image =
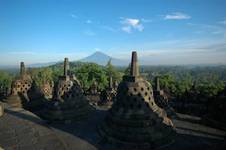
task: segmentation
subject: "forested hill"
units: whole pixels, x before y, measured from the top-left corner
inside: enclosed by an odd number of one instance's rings
[[[200,93],[210,96],[215,95],[219,92],[225,87],[226,75],[226,66],[222,65],[217,66],[140,66],[140,71],[142,76],[144,77],[154,85],[154,77],[158,75],[160,78],[160,83],[162,88],[169,91],[173,96],[183,95],[187,91],[188,91],[195,86],[196,90]],[[97,64],[93,63],[77,62],[70,62],[70,71],[75,74],[82,84],[84,89],[88,89],[94,80],[98,82],[101,89],[105,88],[108,84],[109,75],[113,75],[113,80],[121,81],[123,75],[129,73],[129,65],[125,67],[117,67],[112,65],[110,61],[104,66],[101,66]],[[51,81],[57,81],[59,75],[63,75],[63,62],[60,62],[53,65],[47,67],[35,68],[29,68],[28,71],[31,75],[34,81],[35,81],[40,85],[46,82]],[[5,71],[0,71],[0,85],[10,87],[11,82],[15,75],[11,72]]]

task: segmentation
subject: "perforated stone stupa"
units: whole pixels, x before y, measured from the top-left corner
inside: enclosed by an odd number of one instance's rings
[[[64,75],[59,77],[59,81],[55,84],[54,89],[54,95],[53,100],[48,103],[46,107],[46,111],[44,111],[43,117],[49,120],[54,121],[55,121],[78,120],[88,115],[88,114],[92,109],[83,93],[79,82],[74,75],[68,73],[69,71],[69,65],[68,58],[65,58],[64,63]]]
[[[98,84],[95,79],[94,81],[93,79],[93,81],[89,88],[85,93],[86,96],[90,104],[94,105],[98,105],[97,104],[100,100],[100,94]]]
[[[89,94],[92,95],[98,95],[99,94],[98,89],[98,85],[96,81],[94,80],[91,85],[88,91]]]
[[[30,76],[30,75],[27,74],[26,71],[25,67],[24,62],[21,62],[20,65],[20,75],[12,82],[11,89],[11,93],[4,101],[10,105],[10,106],[15,107],[22,107],[22,104],[28,102],[29,100],[28,96],[27,95],[28,90],[31,88],[32,84],[32,80]]]
[[[113,83],[112,78],[113,77],[109,76],[109,84],[107,88],[102,91],[100,96],[100,100],[98,104],[99,105],[111,106],[113,103],[115,99],[116,95],[116,91],[113,86]]]
[[[49,81],[50,82],[46,81],[43,85],[41,85],[40,89],[41,91],[44,95],[46,99],[52,99],[53,95],[54,82],[52,80],[51,82]]]
[[[165,90],[161,90],[160,83],[159,76],[156,76],[155,79],[155,87],[153,91],[155,103],[161,108],[165,110],[167,114],[167,116],[171,117],[169,118],[176,117],[176,114],[173,108],[169,105],[169,101],[167,96],[165,92],[163,91]]]
[[[35,81],[31,83],[33,84],[32,85],[31,87],[28,91],[27,93],[28,97],[31,100],[28,103],[24,104],[24,108],[31,111],[36,113],[37,115],[38,113],[38,112],[43,110],[44,108],[44,106],[47,100],[46,99],[43,92],[42,92],[40,88]]]
[[[117,92],[116,100],[105,119],[103,124],[99,128],[100,135],[109,142],[113,144],[117,145],[125,149],[150,149],[165,145],[172,143],[175,132],[173,125],[170,119],[166,115],[165,111],[164,111],[156,105],[153,96],[153,92],[151,84],[143,79],[139,74],[139,71],[137,57],[137,53],[133,51],[131,64],[130,75],[123,77],[123,81],[119,85]]]

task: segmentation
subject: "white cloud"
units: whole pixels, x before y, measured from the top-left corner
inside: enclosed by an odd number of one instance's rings
[[[202,34],[207,34],[218,35],[223,37],[223,39],[226,39],[226,29],[224,27],[216,25],[203,24],[187,23],[188,26],[193,29],[196,30],[195,33]]]
[[[139,31],[143,31],[144,30],[144,26],[142,24],[138,24],[135,28]]]
[[[70,16],[75,19],[79,18],[78,17],[77,15],[73,14],[70,15]]]
[[[142,25],[140,20],[139,19],[131,18],[120,18],[122,19],[121,24],[123,25],[121,29],[125,32],[130,33],[132,33],[132,30],[136,30],[140,31],[140,32],[144,30],[144,26]]]
[[[219,22],[223,24],[226,25],[226,20]]]
[[[138,53],[138,57],[140,64],[153,65],[158,65],[160,64],[167,65],[200,64],[220,64],[218,63],[226,64],[226,59],[225,61],[226,53],[226,41],[221,39],[217,40],[215,37],[210,39],[184,39],[165,41],[160,41],[156,42],[150,41],[151,42],[145,41],[147,42],[137,44],[133,43],[126,46],[117,47],[111,50],[110,54],[116,58],[125,59],[129,59],[131,54],[131,49],[136,49]],[[116,53],[116,49],[118,50]]]
[[[95,51],[101,51],[101,49],[99,48],[94,48]]]
[[[91,24],[93,22],[90,20],[86,20],[87,25],[88,24]]]
[[[139,22],[139,19],[135,19],[127,18],[124,20],[124,23],[135,27],[135,26],[139,24],[140,20]]]
[[[147,19],[141,18],[143,19],[140,20],[144,23],[149,23],[153,21],[149,19]]]
[[[124,32],[131,33],[132,31],[132,30],[131,26],[126,26],[122,27],[122,29]]]
[[[104,25],[99,27],[102,27],[100,28],[113,32],[117,32],[119,30],[110,26]]]
[[[192,17],[188,15],[180,12],[173,12],[175,13],[168,14],[164,16],[164,20],[178,20],[189,19]]]
[[[19,62],[24,61],[26,65],[38,63],[44,63],[60,61],[65,57],[68,57],[70,61],[78,60],[87,56],[87,52],[79,50],[74,49],[67,51],[64,50],[60,51],[54,51],[44,50],[38,49],[40,50],[30,51],[19,51],[21,50],[15,51],[10,51],[6,53],[1,54],[0,57],[0,64],[3,65],[14,65],[18,66]]]
[[[31,51],[11,51],[9,52],[8,53],[8,54],[13,55],[35,55],[38,53]]]
[[[97,34],[96,33],[90,30],[86,30],[85,32],[84,30],[84,34],[89,36],[93,36]]]

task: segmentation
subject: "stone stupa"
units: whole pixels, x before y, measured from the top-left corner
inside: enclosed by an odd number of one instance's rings
[[[0,117],[3,116],[4,112],[4,108],[2,103],[0,101]]]
[[[41,90],[40,88],[35,81],[33,83],[32,81],[32,85],[31,88],[27,91],[27,95],[30,101],[25,104],[24,107],[25,109],[29,110],[34,113],[39,114],[39,112],[42,112],[44,108],[44,106],[47,101],[44,94]]]
[[[15,107],[22,107],[23,105],[23,103],[25,103],[29,101],[29,99],[27,95],[28,90],[31,88],[32,84],[32,80],[30,76],[30,75],[27,74],[26,71],[25,67],[24,62],[21,62],[20,65],[20,75],[12,82],[11,89],[11,94],[4,100],[2,100],[10,105],[10,106]]]
[[[48,102],[46,106],[46,110],[44,112],[42,116],[46,119],[52,121],[66,121],[79,120],[87,116],[92,109],[83,93],[83,91],[78,80],[77,80],[75,76],[70,73],[69,72],[69,65],[68,58],[65,58],[64,63],[64,75],[59,77],[58,83],[54,84],[54,91],[53,100]]]
[[[85,91],[85,94],[88,100],[91,105],[97,105],[97,104],[100,100],[100,96],[99,87],[97,82],[95,78],[92,82],[92,83],[87,91],[86,93]]]
[[[113,86],[112,76],[109,76],[109,83],[107,88],[102,91],[100,96],[100,100],[98,104],[98,105],[102,105],[106,106],[111,107],[111,106],[113,103],[115,99],[116,95],[116,91]]]
[[[174,127],[171,121],[167,116],[164,110],[156,105],[153,96],[153,92],[151,84],[142,78],[139,74],[139,70],[137,56],[137,52],[132,52],[132,59],[131,64],[130,75],[123,77],[123,81],[118,85],[116,100],[113,105],[105,119],[103,123],[99,128],[99,132],[103,139],[104,140],[123,149],[152,149],[170,144],[174,141],[175,132]]]
[[[155,87],[153,91],[154,98],[155,102],[158,106],[166,111],[167,115],[167,116],[171,118],[176,117],[176,114],[173,108],[169,105],[169,101],[167,96],[165,92],[163,92],[165,91],[161,89],[159,80],[159,76],[156,76],[155,79]]]
[[[91,85],[89,89],[88,88],[88,93],[91,95],[98,95],[99,94],[98,89],[98,85],[96,81],[97,80],[94,80]]]
[[[41,91],[44,95],[46,99],[52,99],[53,95],[54,82],[52,81],[48,81],[50,82],[46,81],[41,87],[40,89]]]

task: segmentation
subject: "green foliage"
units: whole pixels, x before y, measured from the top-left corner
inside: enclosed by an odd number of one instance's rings
[[[148,76],[148,80],[152,80],[153,82],[155,75],[160,75],[160,83],[161,87],[167,91],[173,96],[182,96],[185,92],[190,90],[193,84],[195,84],[195,91],[201,95],[208,97],[212,96],[217,95],[218,92],[222,91],[225,85],[223,81],[226,81],[226,68],[225,66],[211,67],[195,67],[185,66],[187,67],[179,66],[143,66],[142,68],[143,72],[145,72],[149,74]]]
[[[11,85],[12,80],[13,76],[8,73],[4,71],[0,71],[0,86],[7,87],[9,88]]]
[[[131,64],[129,64],[128,68],[127,66],[124,72],[125,75],[129,75],[130,73]]]
[[[51,67],[52,71],[52,79],[55,83],[58,79],[60,75],[61,77],[63,74],[63,65],[58,67],[56,66]]]
[[[48,82],[51,82],[53,79],[53,70],[50,68],[34,68],[30,70],[30,73],[32,78],[39,87],[40,87],[44,84]]]
[[[81,83],[84,89],[87,90],[91,85],[95,80],[98,84],[98,86],[101,90],[102,89],[107,86],[108,82],[108,78],[106,73],[103,68],[96,64],[92,63],[86,63],[88,64],[84,64],[78,67],[73,70],[75,72],[76,76]]]
[[[160,77],[160,82],[161,88],[165,89],[166,90],[171,92],[172,93],[176,93],[176,89],[175,80],[174,76],[170,74],[165,74]]]
[[[214,96],[218,94],[218,92],[222,91],[224,88],[224,83],[221,81],[216,82],[218,83],[210,83],[212,82],[208,83],[207,82],[205,83],[199,84],[196,89],[197,89],[200,94],[201,92],[201,95],[209,97]]]
[[[117,81],[117,82],[121,81],[122,77],[123,74],[118,71],[117,70],[111,63],[111,59],[110,59],[105,67],[105,70],[108,77],[111,76],[113,80],[113,81]]]
[[[143,76],[154,85],[154,78],[156,75],[160,75],[160,84],[161,88],[168,92],[173,96],[177,97],[178,96],[180,97],[184,95],[186,91],[190,92],[189,91],[195,83],[195,91],[204,97],[210,97],[218,94],[218,92],[222,91],[225,85],[224,81],[226,81],[226,66],[208,67],[181,66],[141,66],[140,68],[142,76]],[[70,62],[70,69],[76,76],[81,83],[84,89],[87,90],[93,82],[94,80],[97,81],[99,88],[102,89],[108,86],[108,79],[111,74],[113,79],[119,82],[122,78],[123,74],[129,75],[130,71],[130,65],[127,67],[116,67],[111,64],[111,60],[110,59],[106,66],[102,66],[92,63]],[[57,81],[59,76],[63,75],[63,63],[58,63],[48,67],[40,68],[36,68],[30,69],[30,73],[34,81],[40,86],[46,82],[53,81]],[[10,87],[13,76],[6,72],[0,70],[0,85]]]

